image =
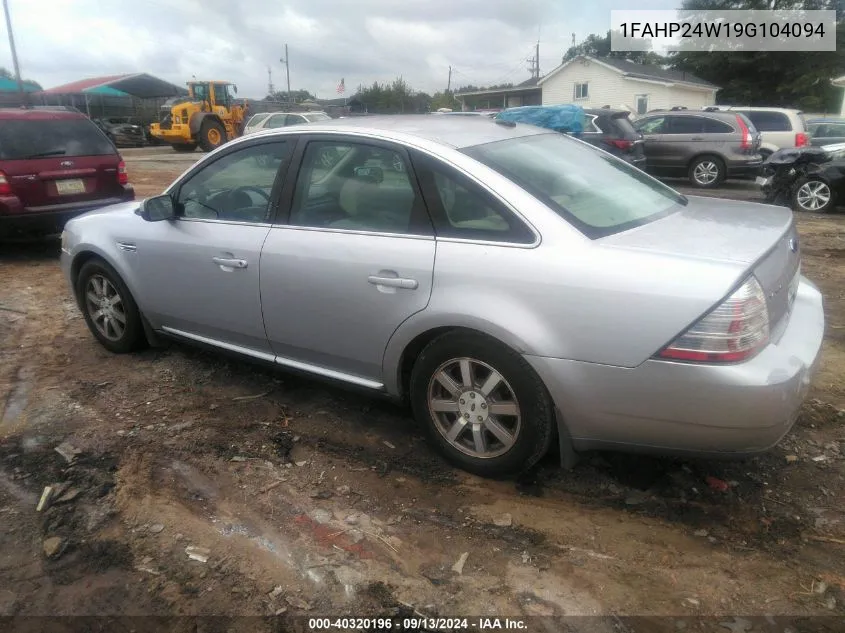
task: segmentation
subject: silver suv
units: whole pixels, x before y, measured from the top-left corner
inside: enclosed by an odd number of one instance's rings
[[[728,178],[754,177],[763,161],[760,152],[761,138],[753,123],[741,113],[708,111],[674,110],[670,111],[653,111],[634,122],[634,126],[643,136],[647,171],[658,176],[687,176],[694,186],[705,188],[715,187]]]
[[[762,140],[760,151],[764,159],[777,150],[785,148],[801,147],[810,145],[810,136],[801,110],[794,109],[767,107],[757,107],[731,106],[724,109],[724,111],[741,113],[747,117],[761,134]]]

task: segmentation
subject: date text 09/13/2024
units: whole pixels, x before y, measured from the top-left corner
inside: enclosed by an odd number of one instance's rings
[[[417,617],[395,618],[381,618],[377,617],[365,618],[344,617],[334,618],[309,618],[308,623],[308,628],[315,631],[322,630],[379,630],[414,631],[423,630],[427,631],[492,630],[502,629],[511,630],[526,630],[527,626],[524,620],[513,618],[484,617],[480,618],[435,618]]]

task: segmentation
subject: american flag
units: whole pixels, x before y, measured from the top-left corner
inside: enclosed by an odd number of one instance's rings
[[[342,95],[345,91],[345,80],[343,77],[337,87],[337,93]]]

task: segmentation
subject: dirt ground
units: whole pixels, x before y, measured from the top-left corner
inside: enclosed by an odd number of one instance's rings
[[[842,621],[845,603],[845,214],[799,217],[804,273],[824,290],[828,328],[821,367],[796,428],[770,454],[742,462],[680,461],[603,453],[586,455],[573,472],[560,471],[553,455],[520,482],[488,482],[449,467],[427,446],[406,410],[358,394],[181,346],[118,357],[104,350],[89,334],[60,274],[57,241],[0,246],[0,615],[351,615],[456,615],[749,616],[834,616]],[[140,196],[158,193],[190,163],[139,161],[129,156],[129,172]],[[44,486],[59,487],[51,506],[36,510]],[[745,187],[715,195],[754,197]]]

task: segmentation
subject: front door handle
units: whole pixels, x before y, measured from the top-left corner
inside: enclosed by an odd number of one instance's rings
[[[214,256],[212,259],[213,262],[218,265],[224,267],[245,269],[248,265],[248,261],[241,259],[218,257]]]
[[[414,290],[418,288],[418,282],[413,279],[393,277],[383,277],[375,275],[368,276],[368,282],[375,285],[380,286],[399,288]]]
[[[692,137],[691,140],[694,141],[700,141],[704,140],[704,137],[698,136],[696,137]]]

